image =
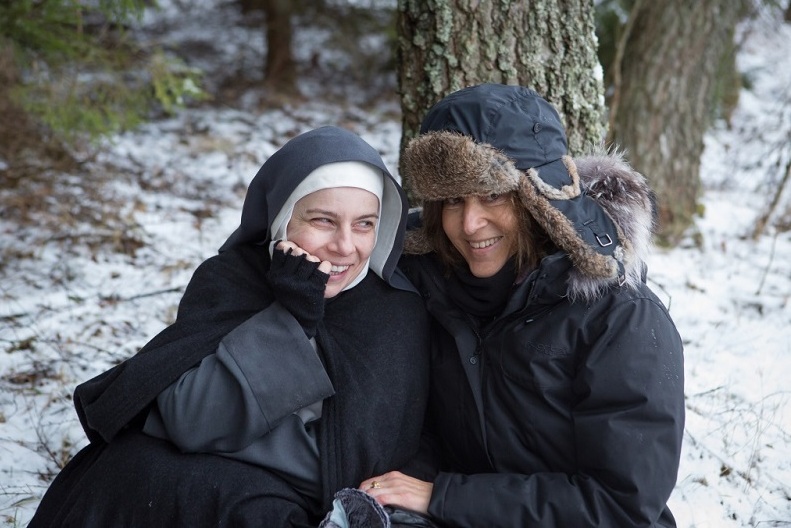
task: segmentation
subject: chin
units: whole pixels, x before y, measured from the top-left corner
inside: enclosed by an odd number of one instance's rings
[[[346,284],[336,284],[332,285],[328,285],[325,289],[324,299],[326,299],[334,297],[338,295],[342,291]]]
[[[471,265],[468,261],[468,268],[471,274],[476,277],[482,278],[487,276],[491,274],[489,271],[490,268],[488,266],[476,265]]]
[[[468,265],[471,274],[478,278],[488,278],[498,273],[505,265],[505,260],[501,263],[489,264],[483,264],[483,263],[473,266]]]

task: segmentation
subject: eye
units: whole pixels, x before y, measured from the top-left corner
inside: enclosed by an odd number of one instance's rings
[[[373,230],[375,227],[375,222],[371,220],[364,220],[355,224],[355,228],[358,230],[362,231],[366,231]]]
[[[507,198],[507,194],[493,193],[481,197],[481,201],[488,204],[496,204],[504,202]]]
[[[315,217],[310,219],[310,222],[321,226],[325,226],[332,225],[333,223],[332,219],[325,217]]]
[[[451,197],[453,198],[448,198],[443,201],[443,207],[456,207],[460,206],[463,202],[463,199],[460,197]]]

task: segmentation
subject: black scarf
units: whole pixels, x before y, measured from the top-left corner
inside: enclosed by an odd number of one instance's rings
[[[505,306],[511,294],[516,277],[516,269],[515,258],[507,261],[501,270],[491,277],[479,278],[472,275],[466,265],[458,266],[454,268],[448,281],[448,294],[452,301],[464,311],[482,320],[490,319],[500,314]]]

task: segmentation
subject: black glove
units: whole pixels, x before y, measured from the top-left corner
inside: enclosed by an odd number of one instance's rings
[[[298,321],[309,338],[315,337],[317,325],[323,316],[324,310],[324,299],[325,287],[330,275],[318,270],[319,262],[308,261],[305,254],[298,256],[293,256],[290,248],[287,253],[275,247],[273,254],[268,278],[275,297]]]

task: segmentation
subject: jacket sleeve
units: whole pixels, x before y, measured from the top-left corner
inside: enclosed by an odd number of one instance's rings
[[[273,297],[264,279],[268,267],[269,257],[265,247],[252,245],[234,248],[206,260],[195,271],[180,302],[176,320],[153,338],[136,354],[113,368],[78,386],[74,394],[75,409],[90,442],[109,442],[120,431],[148,415],[149,409],[159,394],[207,356],[216,352],[220,343],[226,336],[272,303]]]
[[[200,365],[186,372],[157,397],[157,413],[149,417],[145,430],[156,437],[155,427],[161,421],[166,436],[184,452],[234,452],[242,449],[274,428],[282,418],[333,394],[333,387],[320,359],[297,321],[279,303],[275,302],[236,328],[222,340],[216,352],[203,359]]]
[[[652,299],[643,298],[621,303],[609,312],[606,324],[586,345],[572,383],[576,401],[571,410],[575,452],[557,455],[570,457],[576,472],[497,473],[469,475],[440,473],[434,484],[428,513],[452,526],[550,527],[573,526],[577,528],[599,526],[674,526],[671,516],[660,521],[677,478],[684,423],[683,365],[681,340],[666,311]]]

